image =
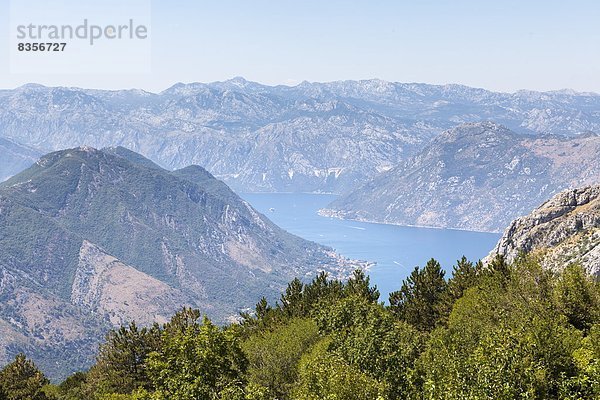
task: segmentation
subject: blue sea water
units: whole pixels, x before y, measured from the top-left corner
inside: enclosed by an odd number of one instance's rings
[[[471,260],[476,261],[488,254],[500,237],[499,234],[455,230],[400,226],[349,221],[319,216],[316,211],[326,206],[335,199],[336,195],[312,194],[241,194],[241,196],[255,208],[285,230],[301,237],[333,248],[342,255],[349,258],[376,262],[369,272],[372,284],[376,284],[381,293],[380,300],[387,300],[390,292],[399,289],[402,282],[416,266],[422,266],[431,258],[438,260],[449,276],[456,261],[464,255]]]

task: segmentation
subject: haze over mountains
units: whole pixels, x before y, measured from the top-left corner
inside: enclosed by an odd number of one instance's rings
[[[7,139],[0,137],[0,182],[1,182],[7,179],[11,176],[29,167],[38,159],[41,154],[33,149],[17,144]]]
[[[83,147],[47,154],[33,166],[0,185],[0,365],[6,364],[18,351],[25,351],[55,377],[89,366],[98,343],[108,328],[133,320],[143,325],[165,321],[184,304],[197,308],[218,322],[224,322],[264,296],[275,299],[293,277],[312,277],[320,270],[328,271],[332,277],[345,276],[354,267],[327,248],[294,236],[277,227],[202,168],[191,166],[171,172],[124,148],[95,149]],[[50,360],[64,360],[60,365],[49,365]]]
[[[136,90],[106,91],[69,88],[49,88],[37,85],[27,85],[14,90],[0,91],[0,136],[44,153],[80,145],[103,147],[120,145],[140,153],[167,168],[178,168],[192,164],[200,165],[235,189],[245,191],[345,192],[418,153],[439,134],[462,123],[489,120],[504,125],[518,134],[573,136],[588,131],[600,132],[600,95],[567,91],[499,93],[456,85],[437,85],[394,83],[379,80],[303,83],[294,87],[280,86],[270,87],[236,78],[225,82],[178,84],[158,94]]]

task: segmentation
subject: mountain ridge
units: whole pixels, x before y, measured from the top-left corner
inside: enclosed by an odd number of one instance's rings
[[[137,88],[122,89],[86,89],[80,86],[52,86],[33,82],[20,85],[11,89],[9,88],[0,89],[0,91],[15,90],[22,88],[56,88],[60,87],[69,89],[82,90],[92,90],[112,92],[136,92],[151,95],[160,94],[171,89],[183,88],[187,86],[218,85],[233,87],[242,87],[251,86],[265,88],[295,88],[299,86],[345,84],[358,82],[368,84],[377,83],[383,85],[390,84],[395,85],[418,86],[424,86],[440,88],[460,88],[471,89],[504,94],[538,94],[551,93],[570,95],[600,96],[600,93],[592,91],[582,91],[569,88],[542,90],[522,89],[512,90],[494,90],[481,87],[458,83],[435,84],[423,82],[409,82],[395,81],[378,78],[356,79],[346,79],[327,81],[312,81],[304,80],[295,84],[288,84],[284,83],[272,84],[249,80],[241,76],[236,76],[228,79],[205,82],[199,81],[177,82],[161,90],[156,91]]]
[[[100,148],[120,145],[142,154],[167,169],[176,169],[192,164],[201,165],[236,190],[245,191],[285,192],[289,191],[343,193],[418,153],[440,133],[462,123],[493,120],[520,134],[553,134],[570,136],[589,131],[600,132],[600,96],[566,91],[501,93],[457,85],[406,84],[374,80],[315,83],[304,82],[296,86],[267,86],[237,78],[225,82],[177,84],[159,93],[149,93],[137,90],[110,91],[28,85],[17,89],[0,91],[0,136],[31,147],[43,153],[85,144]]]
[[[389,171],[385,172],[352,192],[335,200],[328,208],[321,211],[322,215],[343,218],[397,224],[498,232],[518,216],[529,212],[545,199],[563,189],[597,182],[600,176],[600,138],[595,135],[583,135],[567,138],[552,136],[540,137],[515,133],[503,126],[490,122],[464,124],[440,134],[421,152]]]
[[[66,360],[56,371],[62,374],[89,366],[98,342],[107,329],[133,319],[143,325],[165,321],[184,304],[197,308],[218,322],[229,321],[262,296],[275,300],[292,278],[310,279],[319,271],[326,271],[333,277],[345,277],[357,264],[336,255],[333,250],[291,235],[275,225],[200,166],[192,166],[176,171],[167,171],[136,154],[122,148],[99,150],[86,146],[52,153],[44,156],[28,169],[0,184],[0,324],[12,332],[0,349],[0,363],[6,363],[16,352],[25,350],[44,366],[52,359],[44,354],[53,354],[53,360]],[[75,348],[78,359],[67,353]]]

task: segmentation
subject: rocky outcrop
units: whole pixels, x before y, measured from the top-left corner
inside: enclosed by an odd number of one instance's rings
[[[63,378],[71,372],[85,369],[94,361],[95,353],[105,333],[110,327],[109,323],[51,293],[25,273],[0,266],[0,279],[3,279],[0,291],[0,366],[11,362],[17,352],[25,352],[53,379]]]
[[[533,253],[539,255],[543,265],[548,268],[560,269],[569,263],[577,262],[587,268],[589,272],[596,275],[600,274],[600,184],[577,189],[566,190],[558,194],[527,216],[519,218],[512,222],[488,258],[493,257],[497,254],[503,255],[510,261],[514,260],[520,253]]]
[[[71,303],[93,313],[101,315],[114,326],[119,326],[133,321],[144,326],[148,326],[155,322],[164,323],[179,309],[184,306],[191,306],[190,299],[179,290],[128,265],[111,256],[95,245],[84,240],[79,253],[79,261],[73,282],[71,296]]]

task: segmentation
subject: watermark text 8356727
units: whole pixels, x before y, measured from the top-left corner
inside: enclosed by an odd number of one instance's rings
[[[35,42],[18,42],[17,45],[17,50],[21,52],[21,51],[30,52],[59,52],[64,51],[67,43],[65,42],[58,43],[56,42],[43,42],[39,43]]]

